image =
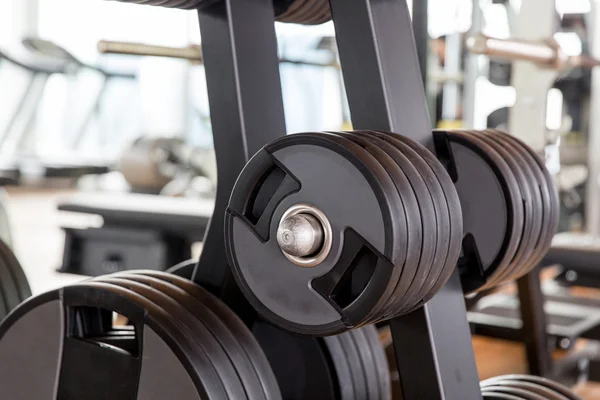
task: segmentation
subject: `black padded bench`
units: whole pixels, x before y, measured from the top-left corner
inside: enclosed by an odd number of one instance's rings
[[[553,292],[546,291],[544,295],[545,303],[544,309],[546,314],[547,326],[547,333],[557,348],[568,349],[580,338],[585,338],[597,341],[600,340],[600,299],[595,299],[573,296],[567,293]],[[494,294],[481,299],[474,308],[468,312],[468,317],[473,333],[485,336],[514,341],[523,341],[522,322],[518,298],[514,295],[500,294]]]
[[[104,224],[98,228],[84,228],[62,227],[65,232],[65,245],[61,272],[93,276],[125,270],[140,269],[165,270],[191,257],[191,245],[202,240],[213,210],[213,200],[205,200],[137,194],[78,194],[59,201],[58,210],[101,216]]]
[[[600,288],[600,238],[582,234],[563,233],[555,236],[552,246],[546,255],[541,266],[559,265],[563,267],[562,271],[556,278],[557,281],[570,286],[579,286]]]

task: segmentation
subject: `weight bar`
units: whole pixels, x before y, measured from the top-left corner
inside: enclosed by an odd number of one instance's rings
[[[131,42],[100,40],[97,45],[98,51],[103,54],[115,54],[143,56],[162,57],[187,60],[194,64],[203,64],[203,59],[201,47],[193,44],[186,47],[180,47],[160,46]],[[296,60],[285,58],[280,58],[280,63],[311,66],[325,68],[332,67],[340,70],[340,64],[336,62],[325,63],[300,60]]]
[[[512,38],[510,39],[503,39],[495,38],[479,33],[467,39],[467,46],[470,51],[476,54],[480,54],[507,60],[524,61],[529,61],[539,65],[539,67],[560,70],[564,70],[577,67],[588,68],[592,68],[600,65],[600,60],[585,55],[575,56],[570,56],[565,53],[557,42],[552,39],[544,41],[532,41]]]
[[[196,63],[201,64],[203,61],[200,45],[190,45],[186,47],[179,47],[161,46],[139,43],[101,40],[97,44],[98,51],[103,54],[118,54],[146,56],[162,57],[184,59]]]

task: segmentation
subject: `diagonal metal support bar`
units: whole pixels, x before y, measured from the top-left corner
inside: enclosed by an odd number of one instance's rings
[[[214,144],[217,161],[218,180],[215,207],[204,241],[203,251],[194,273],[194,278],[202,275],[204,286],[219,294],[228,279],[229,270],[225,251],[224,234],[224,216],[232,189],[242,169],[251,156],[266,144],[286,134],[274,19],[273,0],[223,0],[198,11],[207,84]],[[197,273],[202,268],[202,274]]]
[[[409,10],[405,0],[330,0],[336,31],[338,45],[353,124],[356,129],[375,129],[390,130],[403,134],[433,150],[433,142],[423,83]],[[406,316],[391,321],[391,326],[400,378],[405,400],[427,399],[432,400],[481,399],[481,395],[460,279],[457,270],[448,284],[425,306]]]
[[[431,127],[424,88],[409,10],[405,0],[330,0],[335,26],[340,59],[345,82],[353,124],[356,129],[378,129],[398,132],[433,149]]]

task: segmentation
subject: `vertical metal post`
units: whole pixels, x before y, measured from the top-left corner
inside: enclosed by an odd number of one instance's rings
[[[379,129],[399,132],[421,143],[433,151],[433,142],[425,95],[408,7],[405,0],[330,0],[336,31],[341,63],[354,127],[358,129]],[[461,284],[457,270],[450,281],[433,300],[415,312],[391,322],[400,378],[405,399],[451,400],[458,399],[481,399],[481,395]]]
[[[354,128],[361,129],[397,130],[399,132],[425,145],[433,151],[433,142],[430,122],[409,11],[405,0],[330,0],[335,26],[340,59]]]
[[[549,69],[544,69],[531,62],[523,61],[514,61],[513,66],[511,85],[515,88],[516,98],[515,104],[511,110],[509,120],[509,132],[522,140],[539,153],[544,153],[547,143],[547,128],[546,124],[547,108],[547,95],[557,77],[557,71]],[[516,37],[528,40],[545,40],[553,36],[555,29],[556,13],[555,0],[528,0],[522,2],[517,22]]]
[[[586,228],[589,233],[595,236],[600,235],[600,159],[597,154],[600,154],[600,114],[596,112],[589,112],[590,117],[588,139],[588,180],[586,193],[585,214]],[[591,14],[588,20],[591,24],[590,42],[590,56],[600,58],[600,0],[593,0]],[[600,105],[600,71],[596,67],[592,72],[592,77],[590,110],[597,110]]]
[[[476,126],[476,119],[475,112],[479,99],[477,91],[477,82],[483,73],[481,66],[482,56],[470,52],[467,56],[465,71],[465,75],[463,87],[463,115],[464,125],[466,129],[485,129],[485,126]],[[471,34],[482,32],[484,24],[483,17],[482,0],[473,0]]]
[[[218,177],[215,207],[204,241],[203,251],[194,273],[194,280],[202,275],[204,286],[219,293],[228,279],[229,270],[225,251],[224,234],[224,215],[233,186],[248,159],[267,143],[286,134],[285,125],[272,0],[223,0],[198,11],[213,133],[214,145],[216,153]],[[197,273],[202,268],[202,274]]]
[[[519,279],[517,281],[521,318],[523,323],[522,328],[522,336],[526,349],[526,355],[530,373],[535,375],[548,377],[551,376],[553,368],[548,343],[548,336],[546,328],[547,324],[544,308],[544,297],[542,292],[538,268]]]
[[[428,19],[428,0],[417,0],[412,2],[412,20],[419,64],[425,88],[427,89],[428,83],[428,66],[429,44]]]
[[[444,70],[446,74],[451,77],[458,76],[461,71],[462,51],[462,35],[459,31],[447,36],[446,41],[445,66]],[[459,83],[455,80],[451,80],[443,83],[443,93],[442,118],[446,121],[457,121],[460,101]]]

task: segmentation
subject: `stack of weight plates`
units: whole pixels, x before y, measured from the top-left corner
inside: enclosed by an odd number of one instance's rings
[[[156,271],[140,271],[135,273],[122,273],[83,282],[30,299],[12,312],[0,326],[0,382],[3,398],[10,399],[166,399],[282,399],[275,376],[260,346],[239,318],[220,301],[198,286],[182,278]],[[125,322],[124,327],[115,324],[115,313]]]
[[[569,388],[548,379],[533,376],[523,375],[507,375],[489,379],[481,382],[481,386],[484,400],[582,400],[579,396],[575,395]]]
[[[461,250],[462,222],[459,198],[453,183],[443,166],[426,148],[399,134],[375,131],[294,134],[277,140],[264,148],[251,159],[241,174],[233,191],[226,219],[226,238],[230,263],[240,287],[254,308],[273,324],[289,331],[315,335],[331,335],[410,312],[434,296],[452,274]],[[317,246],[299,258],[282,249],[282,241],[308,238],[309,231],[299,232],[294,222],[315,224],[319,239],[313,243]]]
[[[464,227],[463,252],[459,265],[464,290],[468,293],[488,288],[521,277],[537,266],[548,250],[558,224],[559,208],[557,193],[550,175],[540,157],[528,146],[514,137],[499,131],[488,130],[484,131],[438,131],[434,133],[437,155],[443,160],[455,183],[462,206]]]
[[[331,12],[328,0],[274,0],[274,5],[276,12],[276,17],[277,21],[282,22],[311,25],[324,23],[331,19]],[[211,5],[220,0],[118,0],[123,2],[164,7],[186,9],[200,9]]]
[[[13,252],[4,242],[0,240],[0,320],[6,316],[10,311],[31,296],[31,290],[24,272],[19,262]]]
[[[344,400],[360,400],[364,399],[391,400],[390,372],[382,345],[375,327],[369,326],[325,338],[318,338],[288,333],[265,322],[254,323],[253,332],[265,352],[278,380],[283,398],[287,400],[321,399]]]
[[[275,3],[282,11],[277,13],[277,21],[284,22],[310,25],[323,23],[329,21],[331,18],[331,13],[329,4],[329,0],[294,0],[296,1],[283,0]]]

